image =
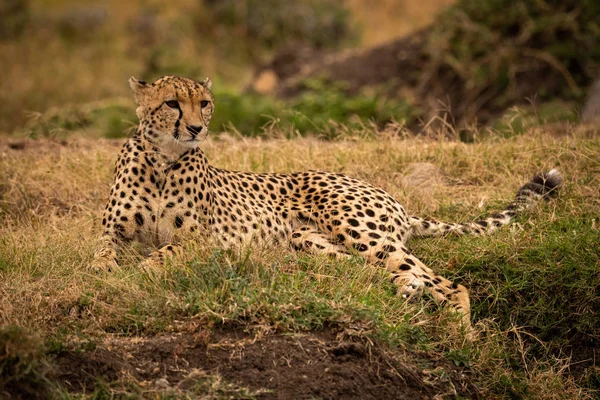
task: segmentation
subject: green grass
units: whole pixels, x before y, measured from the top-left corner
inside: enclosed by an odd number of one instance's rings
[[[470,289],[476,338],[469,342],[456,326],[456,318],[425,299],[409,304],[396,296],[384,273],[357,259],[341,262],[275,248],[258,248],[233,254],[200,241],[185,243],[189,255],[166,265],[162,274],[149,274],[136,268],[141,256],[132,249],[118,271],[93,275],[84,270],[92,256],[98,231],[98,217],[109,186],[117,147],[114,143],[68,136],[66,146],[48,138],[26,143],[24,149],[2,148],[5,155],[0,161],[1,178],[0,285],[0,320],[5,328],[29,332],[45,345],[45,350],[25,344],[19,356],[9,356],[9,365],[32,365],[33,375],[23,375],[20,369],[3,369],[3,375],[38,383],[56,354],[73,349],[74,337],[80,352],[104,346],[105,337],[145,337],[177,331],[190,322],[215,329],[231,325],[247,331],[288,333],[338,329],[396,350],[442,358],[468,372],[488,398],[584,398],[598,388],[598,374],[591,368],[571,379],[565,372],[566,357],[584,343],[597,343],[600,277],[596,274],[600,264],[598,219],[600,208],[597,182],[600,166],[596,156],[600,147],[597,137],[574,126],[571,135],[556,138],[531,132],[506,139],[502,132],[472,144],[418,139],[384,138],[373,132],[365,138],[341,136],[352,140],[319,141],[312,138],[276,139],[213,140],[202,145],[212,163],[223,168],[257,171],[291,171],[312,168],[345,172],[385,188],[404,203],[410,212],[451,221],[467,221],[503,207],[520,185],[538,170],[559,166],[567,181],[558,198],[517,218],[517,224],[488,237],[454,237],[413,241],[410,248],[429,266]],[[424,162],[432,163],[443,171],[441,184],[430,187],[413,187],[404,183],[403,171]],[[126,382],[97,385],[97,397],[120,390],[145,394]],[[203,380],[239,394],[240,388],[227,389],[229,383],[212,376]],[[67,389],[44,386],[57,393]]]
[[[254,94],[241,95],[234,91],[215,88],[214,96],[218,104],[211,123],[211,129],[217,132],[234,131],[246,136],[267,136],[275,134],[290,137],[312,133],[317,133],[328,139],[336,138],[343,131],[338,128],[343,125],[347,131],[372,123],[382,126],[387,122],[412,123],[417,116],[416,110],[406,102],[387,99],[375,93],[363,93],[352,96],[345,95],[339,86],[326,87],[319,82],[310,82],[310,89],[295,99],[288,101],[279,100],[271,97]],[[48,110],[45,114],[35,114],[27,127],[21,130],[20,134],[35,137],[45,137],[64,136],[75,131],[86,131],[88,135],[112,138],[127,136],[137,121],[132,100],[116,99]]]

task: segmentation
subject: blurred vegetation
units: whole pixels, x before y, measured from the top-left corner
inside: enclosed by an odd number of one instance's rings
[[[350,128],[371,122],[381,126],[393,121],[403,124],[412,122],[418,112],[405,101],[387,99],[375,93],[363,93],[353,96],[347,96],[340,86],[325,86],[319,81],[309,81],[311,90],[288,102],[254,94],[241,95],[231,90],[215,88],[216,108],[211,124],[211,131],[216,132],[234,130],[248,136],[257,136],[265,134],[277,127],[278,134],[284,133],[289,137],[311,133],[331,139],[339,135],[339,130],[327,130],[329,123],[342,123]],[[34,137],[60,137],[74,131],[86,131],[88,135],[113,138],[128,135],[137,124],[133,101],[123,98],[65,107],[52,108],[45,113],[32,114],[29,122],[21,132]]]
[[[3,22],[0,25],[0,39],[13,39],[19,37],[23,31],[29,19],[29,3],[25,0],[3,0],[0,4],[0,20]]]
[[[126,81],[131,74],[147,81],[170,73],[198,79],[212,76],[218,102],[212,131],[234,128],[243,135],[255,136],[267,132],[264,128],[276,123],[291,134],[319,133],[327,137],[331,127],[373,121],[380,126],[393,119],[413,127],[429,120],[430,114],[420,102],[402,97],[391,101],[372,88],[351,96],[345,95],[343,85],[326,86],[317,81],[307,82],[308,90],[295,99],[287,100],[242,93],[254,69],[280,49],[302,45],[334,51],[359,42],[360,30],[353,15],[366,10],[351,9],[353,2],[303,0],[292,3],[251,0],[180,0],[171,4],[152,0],[82,4],[73,0],[42,1],[6,0],[0,6],[0,28],[0,66],[4,78],[0,82],[0,132],[26,131],[40,136],[81,129],[99,132],[104,136],[117,137],[137,122],[131,100]],[[421,86],[438,98],[451,97],[455,115],[477,115],[482,110],[489,110],[488,123],[509,135],[526,131],[524,124],[548,120],[573,121],[586,88],[600,69],[600,48],[596,45],[600,32],[600,3],[589,1],[492,0],[487,2],[461,0],[437,18],[430,31],[425,50],[430,62],[419,71]],[[547,102],[570,107],[566,111],[556,107],[549,118],[537,114]],[[535,105],[536,110],[514,111],[513,106],[528,102]],[[538,96],[526,100],[532,91]]]
[[[492,121],[490,125],[491,130],[504,136],[508,137],[523,134],[536,127],[542,125],[560,123],[573,123],[577,122],[579,117],[576,111],[576,105],[572,102],[566,102],[559,100],[551,100],[536,106],[532,105],[519,107],[512,107],[504,112],[500,117]]]
[[[354,42],[359,38],[356,25],[351,24],[349,11],[342,2],[334,0],[311,0],[288,2],[284,2],[277,0],[208,0],[204,3],[213,11],[212,15],[218,25],[222,25],[232,30],[234,35],[242,33],[244,39],[252,41],[263,48],[272,49],[284,46],[303,44],[318,48],[324,47],[337,48]]]
[[[520,0],[516,2],[509,0],[462,0],[439,15],[429,36],[427,52],[432,61],[433,69],[431,76],[445,76],[460,82],[453,95],[476,108],[487,107],[493,110],[502,110],[518,101],[524,102],[524,96],[532,92],[537,94],[536,102],[559,99],[581,101],[585,94],[585,90],[600,72],[600,48],[597,43],[600,36],[600,2],[573,0]]]

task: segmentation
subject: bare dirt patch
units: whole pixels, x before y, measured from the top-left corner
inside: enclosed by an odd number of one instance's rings
[[[93,351],[61,353],[56,359],[57,378],[64,386],[75,392],[90,391],[100,377],[109,384],[125,376],[133,377],[147,387],[158,386],[184,389],[190,385],[189,378],[194,370],[222,377],[225,382],[257,391],[259,399],[292,398],[296,399],[315,398],[332,399],[337,398],[354,399],[426,399],[442,393],[478,398],[479,394],[467,371],[456,367],[441,358],[437,360],[361,341],[341,339],[332,330],[292,335],[275,334],[260,338],[232,329],[218,332],[181,333],[146,337],[111,338]]]

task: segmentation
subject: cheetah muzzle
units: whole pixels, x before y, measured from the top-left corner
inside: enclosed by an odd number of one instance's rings
[[[214,107],[210,78],[200,82],[168,75],[151,84],[131,78],[130,83],[137,105],[136,113],[140,121],[137,131],[124,145],[117,159],[113,183],[102,220],[104,232],[92,266],[98,269],[114,268],[117,264],[118,249],[125,243],[136,240],[154,244],[159,248],[143,263],[145,268],[156,269],[161,267],[164,260],[182,249],[175,243],[185,235],[210,234],[225,247],[241,246],[253,241],[286,243],[298,250],[344,258],[356,253],[376,265],[387,269],[400,294],[408,299],[425,291],[438,302],[445,304],[462,314],[464,323],[469,326],[470,303],[467,289],[441,276],[426,266],[405,247],[410,237],[455,234],[487,234],[511,222],[514,216],[542,199],[552,197],[563,181],[557,169],[537,176],[518,190],[515,200],[502,211],[488,218],[464,224],[439,222],[409,215],[398,201],[384,191],[369,184],[342,174],[325,172],[301,172],[285,174],[259,174],[221,170],[210,165],[198,144],[205,138]]]

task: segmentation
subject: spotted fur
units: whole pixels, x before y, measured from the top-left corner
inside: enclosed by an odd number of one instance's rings
[[[102,220],[104,233],[94,261],[94,268],[111,268],[117,265],[117,251],[122,244],[134,240],[151,243],[159,247],[143,264],[160,266],[165,257],[182,250],[175,243],[186,235],[210,235],[226,247],[234,247],[256,242],[287,243],[295,249],[342,258],[354,253],[377,265],[387,269],[400,294],[408,298],[425,290],[438,302],[449,305],[464,316],[463,320],[468,324],[470,308],[467,289],[441,276],[426,266],[405,247],[411,236],[434,236],[446,234],[485,234],[509,223],[516,214],[541,199],[550,198],[561,184],[560,174],[555,170],[538,176],[519,190],[515,200],[502,212],[483,220],[465,224],[446,223],[410,216],[398,201],[381,189],[343,174],[317,171],[282,174],[260,174],[222,170],[211,165],[198,145],[207,132],[214,107],[210,79],[199,83],[181,77],[164,77],[151,84],[131,78],[130,83],[138,106],[137,111],[140,123],[136,133],[125,144],[117,160],[112,188]]]

